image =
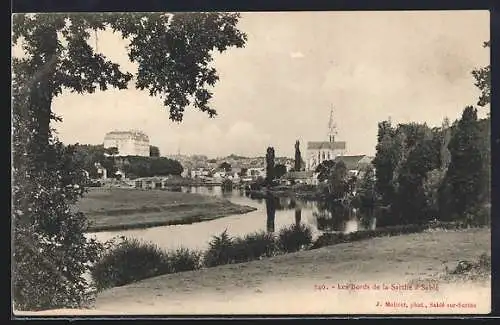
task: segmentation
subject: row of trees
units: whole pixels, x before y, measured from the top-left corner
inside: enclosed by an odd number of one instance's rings
[[[375,193],[372,203],[378,207],[380,212],[377,222],[389,224],[426,222],[430,219],[449,220],[466,220],[474,222],[486,222],[489,217],[488,206],[491,200],[491,157],[490,138],[491,130],[489,113],[486,119],[478,119],[477,109],[472,106],[466,106],[461,117],[451,125],[446,118],[440,127],[431,128],[424,124],[410,123],[393,127],[390,121],[382,121],[379,125],[377,150],[374,162],[377,177],[372,189],[367,188],[366,192]],[[489,65],[471,72],[476,81],[475,85],[480,89],[481,95],[477,103],[481,108],[490,104],[491,70]],[[489,47],[491,43],[485,42],[483,47]]]
[[[99,164],[108,171],[108,177],[113,177],[118,170],[122,170],[127,176],[136,177],[164,176],[171,175],[180,175],[183,171],[183,167],[178,161],[163,157],[159,157],[159,151],[157,147],[151,146],[154,155],[149,157],[136,156],[118,157],[116,148],[109,148],[105,149],[102,145],[85,145],[75,144],[67,147],[72,149],[74,153],[74,159],[76,166],[88,172],[91,178],[99,178],[98,170],[95,164]]]
[[[377,151],[374,161],[377,176],[375,184],[376,202],[384,211],[378,222],[393,224],[399,224],[425,222],[431,219],[449,220],[462,218],[484,204],[489,200],[489,155],[489,119],[478,120],[476,109],[470,106],[464,109],[461,119],[450,126],[446,119],[441,127],[431,128],[424,124],[410,123],[392,127],[390,120],[379,123]]]
[[[360,180],[348,176],[342,162],[326,161],[319,165],[316,170],[319,181],[328,184],[328,199],[324,201],[330,211],[351,208],[358,208],[363,219],[368,220],[377,215],[377,224],[381,226],[398,224],[423,223],[435,219],[446,221],[459,220],[481,223],[488,222],[491,197],[490,178],[491,180],[490,118],[478,119],[477,109],[468,105],[463,111],[461,118],[450,125],[449,119],[445,119],[440,127],[430,127],[425,124],[413,123],[406,123],[393,126],[390,121],[382,121],[379,125],[376,154],[373,164],[375,172],[369,167]],[[471,72],[476,80],[475,84],[482,92],[477,104],[483,107],[490,103],[490,90],[491,70],[489,65]],[[491,44],[487,42],[483,45],[488,48]]]
[[[147,177],[158,176],[181,175],[183,171],[183,167],[178,161],[163,157],[153,157],[131,156],[120,158],[120,163],[125,174],[134,177]]]

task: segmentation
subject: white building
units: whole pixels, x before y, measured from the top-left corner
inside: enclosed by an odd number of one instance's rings
[[[118,156],[150,156],[150,149],[149,138],[146,134],[140,131],[113,131],[106,134],[104,140],[104,148],[110,148],[114,147],[118,149]]]
[[[318,165],[325,161],[330,160],[335,160],[339,156],[345,155],[346,149],[346,141],[335,141],[336,128],[333,122],[333,108],[330,115],[328,141],[313,141],[307,142],[306,163],[306,171],[314,171]]]
[[[267,174],[266,170],[267,169],[262,167],[260,168],[248,168],[246,174],[248,176],[253,180],[257,179],[259,177],[265,178]]]

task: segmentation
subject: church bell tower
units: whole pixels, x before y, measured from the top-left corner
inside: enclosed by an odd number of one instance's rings
[[[330,113],[330,115],[328,127],[328,132],[329,142],[333,143],[335,140],[335,136],[337,135],[336,126],[333,119],[333,106]]]

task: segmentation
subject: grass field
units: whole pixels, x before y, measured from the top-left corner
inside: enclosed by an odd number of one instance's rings
[[[172,192],[156,190],[145,190],[110,188],[91,189],[77,204],[77,208],[87,216],[90,222],[89,231],[97,231],[118,230],[166,225],[183,224],[209,220],[233,214],[247,213],[256,209],[252,207],[241,206],[219,198],[190,193]]]
[[[85,310],[56,310],[30,314],[34,315],[117,314],[311,314],[482,314],[491,311],[491,272],[486,271],[485,275],[472,281],[460,277],[450,276],[446,269],[454,269],[460,261],[475,261],[483,254],[491,255],[491,232],[488,228],[448,231],[440,230],[390,237],[375,238],[364,241],[341,244],[244,263],[227,265],[199,270],[165,275],[104,291],[98,295],[94,308]],[[339,290],[338,285],[352,284],[385,285],[410,283],[416,280],[437,284],[437,289],[408,291],[400,290]],[[432,303],[457,304],[473,304],[475,308],[461,308],[455,307],[432,308]],[[406,303],[409,308],[387,306],[388,302]],[[331,290],[316,290],[324,285]],[[412,307],[412,303],[427,307]]]

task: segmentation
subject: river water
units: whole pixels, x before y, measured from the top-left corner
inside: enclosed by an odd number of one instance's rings
[[[290,199],[291,198],[253,199],[247,196],[241,190],[223,191],[219,185],[212,187],[182,187],[171,190],[217,196],[227,199],[236,204],[251,206],[258,210],[244,214],[233,215],[213,220],[191,224],[153,227],[152,228],[101,232],[87,234],[102,242],[117,236],[123,236],[153,243],[166,250],[183,247],[185,248],[203,250],[207,249],[210,241],[214,235],[220,235],[226,228],[229,236],[241,236],[258,231],[278,232],[282,228],[298,222],[311,226],[314,239],[325,231],[351,232],[369,228],[373,229],[375,225],[373,220],[367,224],[360,222],[353,214],[341,216],[327,211],[316,202]]]

